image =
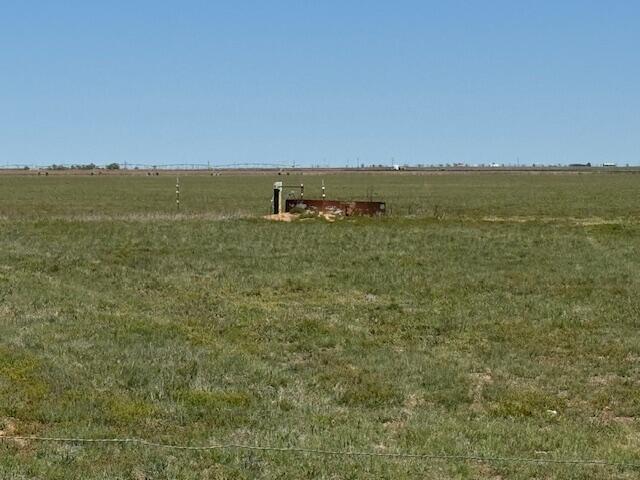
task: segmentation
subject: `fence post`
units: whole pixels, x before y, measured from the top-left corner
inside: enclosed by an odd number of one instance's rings
[[[282,212],[282,194],[283,182],[275,182],[273,186],[273,213],[278,214]]]
[[[180,198],[180,192],[179,179],[177,176],[176,181],[176,202],[177,210],[181,209],[180,208],[180,201],[179,196]]]

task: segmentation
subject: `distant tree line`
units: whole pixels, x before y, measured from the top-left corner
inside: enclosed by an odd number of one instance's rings
[[[65,165],[53,164],[46,168],[49,170],[92,170],[102,168],[92,163],[87,164],[79,164]],[[116,170],[120,169],[120,165],[114,162],[107,165],[104,168],[108,170]]]

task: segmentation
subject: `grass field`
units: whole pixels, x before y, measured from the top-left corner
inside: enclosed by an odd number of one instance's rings
[[[523,457],[542,460],[587,459],[640,464],[640,174],[445,174],[441,175],[345,174],[283,178],[289,184],[304,182],[307,197],[318,196],[321,177],[331,198],[385,199],[391,211],[385,219],[349,218],[330,223],[314,219],[285,224],[260,219],[268,210],[273,175],[181,177],[181,212],[175,213],[175,177],[97,177],[44,176],[0,177],[0,437],[27,435],[94,438],[137,437],[156,442],[196,445],[224,443],[347,451],[396,452],[489,457]],[[115,444],[44,443],[5,439],[0,442],[0,478],[40,479],[299,478],[563,478],[582,479],[639,478],[639,467],[478,460],[329,456],[310,453],[236,450],[188,451]]]

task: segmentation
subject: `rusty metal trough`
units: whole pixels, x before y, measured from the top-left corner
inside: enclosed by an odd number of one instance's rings
[[[294,209],[301,209],[321,213],[329,213],[346,216],[361,215],[375,216],[384,214],[386,210],[386,206],[384,202],[368,201],[341,201],[321,199],[300,199],[290,198],[285,200],[285,212],[289,212]]]

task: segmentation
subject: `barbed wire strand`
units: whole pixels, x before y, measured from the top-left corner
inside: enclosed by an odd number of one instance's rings
[[[640,463],[619,462],[613,461],[589,459],[565,459],[487,456],[480,455],[412,453],[400,452],[346,451],[311,448],[266,446],[230,443],[226,444],[198,445],[185,445],[154,442],[138,438],[81,438],[2,435],[0,440],[49,442],[54,443],[82,443],[105,444],[130,444],[163,449],[198,451],[227,450],[244,450],[287,453],[350,457],[376,457],[400,459],[431,460],[457,460],[483,462],[557,464],[603,466],[633,468],[640,468]]]

